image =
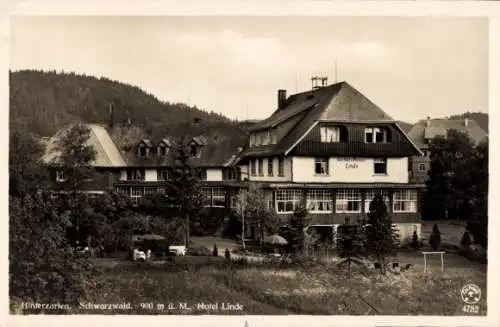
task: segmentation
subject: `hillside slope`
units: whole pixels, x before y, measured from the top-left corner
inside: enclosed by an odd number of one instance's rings
[[[130,123],[143,125],[146,130],[156,130],[161,129],[163,133],[171,135],[181,135],[195,118],[199,118],[199,124],[193,128],[207,132],[216,130],[223,134],[235,134],[240,136],[244,133],[237,123],[220,114],[205,111],[178,103],[165,103],[136,87],[107,79],[69,73],[62,73],[25,70],[26,71],[10,72],[10,120],[12,124],[20,123],[26,125],[29,130],[42,136],[51,136],[61,127],[71,122],[80,121],[90,123],[121,124]],[[110,116],[110,107],[115,108]]]

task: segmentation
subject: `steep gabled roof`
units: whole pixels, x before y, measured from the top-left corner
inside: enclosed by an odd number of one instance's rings
[[[282,125],[293,117],[299,118],[295,124],[289,126],[283,133],[284,137],[278,140],[275,146],[269,145],[265,147],[247,148],[242,156],[271,155],[287,154],[320,122],[337,122],[374,123],[387,123],[394,124],[401,133],[415,148],[419,153],[420,150],[400,127],[395,120],[347,82],[341,82],[329,86],[289,96],[283,109],[276,110],[269,118],[251,126],[249,131],[257,131]]]
[[[104,127],[94,124],[85,124],[90,130],[90,136],[87,144],[94,147],[96,153],[96,157],[93,165],[96,167],[122,167],[126,166],[126,162],[120,152]],[[52,137],[48,140],[43,159],[47,164],[58,164],[55,161],[60,154],[56,147],[62,136],[72,127],[69,125],[59,131]]]
[[[139,143],[139,144],[142,143],[148,147],[152,147],[153,146],[152,142],[148,139],[142,139]]]
[[[162,140],[161,138],[159,145],[163,144],[168,147],[171,147],[172,145],[172,144],[169,139],[163,138]]]
[[[454,129],[461,132],[467,133],[472,140],[477,144],[488,136],[488,135],[479,125],[475,120],[468,119],[466,127],[465,124],[465,119],[460,120],[440,119],[429,119],[429,126],[427,126],[427,120],[421,120],[412,127],[408,133],[409,137],[420,147],[427,147],[425,140],[427,138],[433,138],[439,135],[446,135],[448,130]]]

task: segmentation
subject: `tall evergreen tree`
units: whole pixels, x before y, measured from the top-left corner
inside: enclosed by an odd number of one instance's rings
[[[175,161],[171,179],[167,183],[166,191],[167,197],[172,205],[178,209],[184,219],[185,237],[185,246],[188,247],[190,243],[190,237],[191,221],[202,209],[207,199],[202,190],[202,185],[199,178],[200,168],[196,167],[192,164],[192,160],[193,156],[188,145],[187,138],[183,138],[178,145],[174,147],[175,155]]]
[[[305,237],[304,230],[307,227],[309,219],[309,213],[306,201],[303,199],[295,210],[290,219],[284,234],[288,242],[288,246],[293,253],[298,253],[303,250]]]
[[[429,243],[431,247],[434,251],[438,251],[440,247],[441,243],[441,234],[437,224],[434,224],[433,229],[432,231],[429,239]]]
[[[363,250],[364,237],[362,231],[362,227],[357,224],[352,224],[347,217],[345,223],[337,227],[337,249],[340,257],[346,259],[339,264],[347,263],[349,276],[351,271],[351,264],[354,262],[359,261],[359,258],[362,256]]]
[[[366,236],[366,243],[365,247],[367,254],[371,255],[380,265],[380,269],[382,274],[386,273],[387,258],[395,253],[399,244],[399,237],[395,227],[389,215],[381,194],[376,194],[376,195],[370,204],[368,216],[368,225],[365,230]]]
[[[51,165],[64,173],[65,182],[61,183],[62,189],[67,195],[66,199],[70,210],[75,231],[76,243],[78,246],[83,241],[82,236],[85,238],[90,235],[81,235],[81,230],[82,222],[88,222],[93,219],[88,215],[89,204],[83,191],[85,184],[92,180],[96,176],[93,164],[96,158],[96,150],[89,142],[91,131],[87,125],[78,123],[63,131],[58,139],[54,150],[56,154]],[[89,234],[87,230],[85,234]]]

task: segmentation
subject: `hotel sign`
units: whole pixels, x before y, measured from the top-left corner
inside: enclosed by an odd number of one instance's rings
[[[340,157],[336,159],[340,162],[345,162],[345,168],[348,169],[358,169],[360,161],[363,161],[363,159],[351,157]]]

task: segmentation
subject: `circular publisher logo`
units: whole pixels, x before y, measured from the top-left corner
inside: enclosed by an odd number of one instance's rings
[[[477,285],[473,284],[467,284],[462,288],[461,293],[461,297],[464,302],[471,305],[476,304],[480,301],[481,297],[481,291],[479,287]]]

